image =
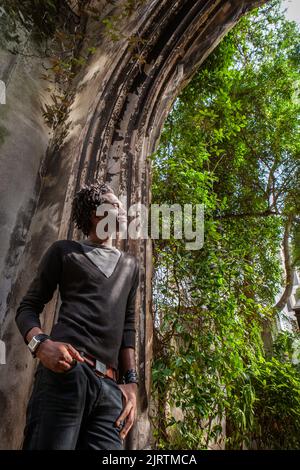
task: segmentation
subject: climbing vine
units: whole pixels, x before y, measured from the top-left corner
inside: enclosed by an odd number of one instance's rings
[[[54,146],[59,147],[66,137],[70,124],[67,120],[71,105],[74,99],[73,80],[90,56],[96,52],[96,46],[98,38],[96,34],[89,35],[85,28],[89,18],[99,23],[102,34],[112,41],[126,40],[130,50],[134,52],[133,57],[139,64],[145,63],[140,51],[145,40],[137,35],[126,36],[121,32],[122,21],[132,15],[140,6],[144,4],[146,0],[126,0],[116,7],[114,1],[108,1],[107,5],[112,7],[112,13],[103,16],[103,12],[98,8],[91,6],[91,0],[79,0],[71,7],[69,3],[63,0],[26,0],[22,2],[15,0],[0,0],[0,36],[6,45],[7,50],[14,54],[33,57],[32,53],[27,54],[26,47],[28,41],[33,42],[37,51],[35,56],[43,61],[44,72],[41,76],[47,84],[46,90],[50,93],[50,100],[42,109],[43,116],[50,129],[55,132],[55,139]]]
[[[7,50],[13,54],[22,56],[26,59],[32,57],[41,61],[44,72],[41,76],[47,83],[47,90],[50,94],[50,100],[42,109],[43,117],[52,131],[57,131],[54,146],[60,146],[67,133],[69,125],[67,119],[73,96],[71,85],[73,79],[86,59],[87,51],[81,51],[82,42],[84,37],[86,18],[83,10],[89,1],[81,0],[77,2],[77,13],[74,13],[67,2],[58,0],[27,0],[23,2],[2,0],[1,5],[2,14],[0,19],[1,25],[1,36]]]

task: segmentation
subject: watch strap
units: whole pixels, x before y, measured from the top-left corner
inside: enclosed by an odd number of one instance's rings
[[[32,339],[29,343],[28,346],[29,346],[31,341],[34,339],[36,343],[34,350],[33,350],[30,348],[29,347],[31,354],[32,352],[33,357],[36,357],[36,352],[38,348],[40,345],[41,344],[48,339],[52,339],[51,338],[49,335],[42,333],[40,334],[34,335]]]

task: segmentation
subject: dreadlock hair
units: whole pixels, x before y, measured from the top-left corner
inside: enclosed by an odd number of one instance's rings
[[[83,185],[80,190],[76,194],[72,203],[72,207],[71,220],[75,222],[75,226],[83,232],[86,237],[89,233],[92,227],[91,219],[92,211],[96,210],[99,205],[103,203],[102,195],[110,192],[114,194],[113,190],[108,184],[96,182],[88,185]]]

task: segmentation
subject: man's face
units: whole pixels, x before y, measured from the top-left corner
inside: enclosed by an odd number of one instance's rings
[[[107,211],[109,211],[109,216],[116,219],[116,231],[119,232],[126,230],[127,226],[127,216],[126,211],[123,206],[121,202],[114,193],[107,193],[102,196],[103,202],[105,205],[104,215],[97,216],[98,222],[104,218],[108,216]]]

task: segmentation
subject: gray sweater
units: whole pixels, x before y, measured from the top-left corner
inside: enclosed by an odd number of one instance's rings
[[[61,304],[57,321],[50,334],[53,340],[67,342],[71,344],[77,349],[93,356],[111,367],[118,368],[118,357],[120,349],[129,347],[135,348],[136,331],[135,326],[135,301],[137,289],[139,282],[139,266],[137,258],[131,254],[122,252],[111,275],[107,277],[91,260],[86,254],[81,243],[71,240],[61,240],[53,243],[46,251],[39,265],[37,273],[16,312],[16,323],[24,339],[31,328],[36,327],[41,327],[39,316],[43,310],[46,303],[50,302],[58,284],[61,300]]]

